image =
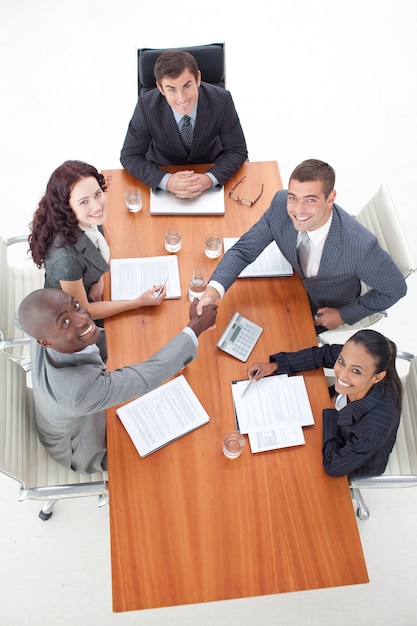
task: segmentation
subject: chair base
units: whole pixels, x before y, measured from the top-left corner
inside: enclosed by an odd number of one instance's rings
[[[363,520],[367,520],[370,516],[370,512],[368,508],[365,503],[361,493],[359,489],[352,487],[350,487],[352,497],[356,502],[358,507],[356,512],[359,519]]]
[[[38,515],[39,518],[43,521],[48,521],[52,517],[54,508],[59,499],[60,498],[54,498],[56,499],[47,500],[43,505]],[[109,495],[107,491],[106,493],[102,493],[98,495],[98,507],[102,507],[107,505],[109,508]]]

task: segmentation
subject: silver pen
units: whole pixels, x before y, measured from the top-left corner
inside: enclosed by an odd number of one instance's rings
[[[256,370],[256,371],[253,376],[249,381],[242,394],[241,397],[242,398],[248,390],[251,385],[255,382],[255,377],[260,374],[260,370]]]
[[[154,292],[155,299],[159,299],[158,298],[162,292],[167,283],[168,279],[167,278],[161,287],[157,292]]]

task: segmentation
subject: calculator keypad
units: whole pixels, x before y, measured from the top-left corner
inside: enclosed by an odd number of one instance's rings
[[[263,328],[239,315],[237,319],[241,329],[234,342],[227,341],[226,337],[232,323],[236,323],[236,316],[234,316],[226,329],[217,345],[219,348],[244,362],[247,360],[262,332]]]

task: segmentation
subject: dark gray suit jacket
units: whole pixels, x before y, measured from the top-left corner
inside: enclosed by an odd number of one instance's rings
[[[297,256],[297,238],[298,234],[287,212],[287,191],[283,190],[276,193],[269,208],[260,219],[225,255],[210,278],[228,289],[244,268],[258,257],[264,248],[274,240],[295,271],[302,277],[308,294],[313,314],[321,307],[337,308],[345,323],[353,324],[373,313],[387,309],[407,293],[406,283],[401,273],[390,257],[379,245],[376,237],[336,204],[333,207],[333,217],[329,232],[325,242],[317,277],[304,278]],[[372,288],[366,294],[360,295],[360,280]]]
[[[181,332],[148,360],[108,372],[95,345],[92,350],[73,354],[66,354],[42,347],[33,339],[31,345],[32,379],[37,428],[40,440],[52,458],[66,467],[85,473],[107,470],[106,423],[106,409],[144,394],[151,390],[182,369],[198,355],[193,340],[186,332]]]
[[[151,90],[140,96],[128,128],[120,159],[124,168],[130,173],[153,189],[157,188],[165,173],[159,166],[168,165],[182,165],[204,163],[215,163],[210,170],[221,186],[235,173],[247,158],[247,149],[243,131],[230,92],[220,87],[202,82],[200,86],[196,122],[193,145],[190,153],[184,148],[171,108],[164,97],[157,88]]]
[[[60,248],[60,238],[58,237],[44,262],[45,268],[45,287],[49,287],[61,289],[60,281],[75,281],[82,278],[87,295],[91,286],[98,281],[103,274],[108,271],[109,267],[107,263],[99,251],[85,233],[81,232],[76,243],[72,245],[67,245]]]
[[[395,441],[400,418],[400,407],[396,404],[385,378],[372,387],[363,399],[350,402],[341,410],[331,409],[323,409],[323,467],[328,474],[335,477],[347,475],[351,478],[378,475],[384,472]],[[344,346],[333,344],[320,347],[314,347],[292,353],[279,353],[270,356],[270,360],[278,363],[278,374],[291,374],[319,368],[332,368]],[[330,395],[334,395],[333,387]]]

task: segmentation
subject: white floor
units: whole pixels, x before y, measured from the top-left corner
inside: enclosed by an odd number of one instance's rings
[[[80,158],[103,168],[119,167],[118,155],[135,101],[136,48],[226,41],[227,79],[244,127],[251,160],[278,160],[284,183],[295,164],[311,156],[329,160],[337,171],[338,203],[355,214],[383,182],[389,186],[413,249],[417,248],[417,221],[415,187],[417,124],[417,97],[411,83],[417,59],[417,6],[414,0],[338,0],[282,0],[274,5],[268,0],[194,2],[185,21],[179,5],[155,0],[0,0],[1,113],[0,118],[0,232],[4,237],[24,232],[52,170],[68,158]],[[98,509],[94,499],[58,503],[51,521],[44,523],[37,518],[39,505],[34,502],[17,503],[15,483],[0,475],[0,621],[6,626],[57,624],[135,624],[169,626],[241,624],[275,625],[384,625],[413,626],[417,621],[415,556],[417,552],[417,489],[368,491],[364,494],[372,512],[369,520],[358,524],[371,582],[366,585],[122,614],[112,614],[108,509]],[[417,354],[417,274],[408,279],[409,292],[375,328],[396,340],[398,347]]]

